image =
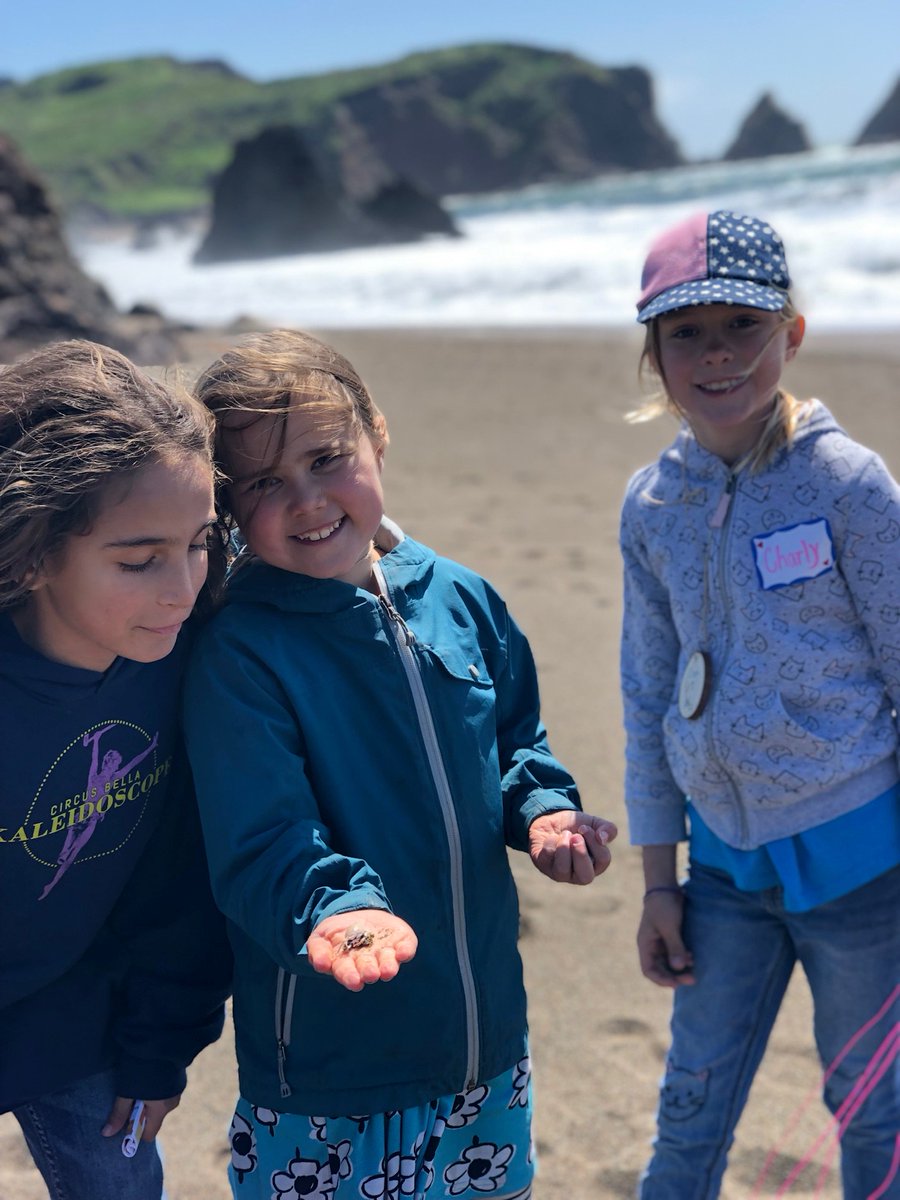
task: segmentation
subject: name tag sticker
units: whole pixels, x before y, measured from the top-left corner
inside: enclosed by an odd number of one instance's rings
[[[834,551],[828,520],[822,519],[775,530],[770,533],[757,535],[753,539],[753,550],[757,572],[762,588],[768,590],[811,579],[834,569]]]

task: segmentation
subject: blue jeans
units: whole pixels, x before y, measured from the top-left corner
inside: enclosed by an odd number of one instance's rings
[[[661,1089],[653,1154],[640,1184],[640,1200],[716,1200],[736,1128],[796,961],[802,963],[814,1000],[814,1035],[825,1072],[857,1032],[886,1004],[900,977],[900,866],[841,898],[804,913],[784,912],[780,888],[741,893],[724,873],[694,863],[686,890],[684,937],[694,956],[696,984],[675,990],[672,1020],[672,1044]],[[867,1200],[889,1177],[900,1120],[900,1061],[896,1058],[854,1115],[841,1139],[841,1168],[845,1200]],[[900,1016],[897,1000],[854,1045],[824,1083],[824,1102],[835,1115]],[[899,1177],[879,1196],[900,1196]]]
[[[106,1138],[99,1133],[111,1110],[115,1097],[113,1073],[109,1071],[85,1079],[64,1090],[45,1096],[14,1109],[13,1114],[20,1124],[33,1159],[45,1182],[52,1200],[161,1200],[163,1171],[156,1142],[140,1144],[134,1157],[129,1159],[121,1153],[122,1134]]]

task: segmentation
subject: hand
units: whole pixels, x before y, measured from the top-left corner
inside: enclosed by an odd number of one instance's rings
[[[695,979],[692,973],[693,957],[682,941],[681,930],[684,898],[680,892],[658,891],[646,897],[637,935],[638,952],[642,973],[658,986],[674,988],[695,983]]]
[[[610,865],[611,855],[606,845],[617,836],[617,827],[611,822],[578,811],[564,810],[539,816],[530,824],[528,832],[530,857],[536,868],[555,881],[584,885],[589,884]]]
[[[315,927],[306,944],[309,961],[317,972],[332,975],[335,980],[350,991],[360,991],[366,985],[395,978],[401,964],[413,959],[417,949],[417,936],[408,924],[388,911],[373,909],[351,911],[326,918]]]
[[[143,1102],[146,1121],[141,1140],[148,1143],[154,1140],[167,1114],[180,1104],[181,1094],[161,1100],[150,1100]],[[116,1097],[113,1107],[101,1132],[104,1137],[111,1137],[120,1132],[124,1134],[134,1102],[134,1098]]]

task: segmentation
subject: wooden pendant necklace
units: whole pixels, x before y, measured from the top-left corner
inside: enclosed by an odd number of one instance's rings
[[[680,680],[678,690],[678,706],[680,715],[687,720],[696,720],[704,712],[712,689],[713,667],[711,653],[704,647],[708,644],[709,566],[709,541],[704,560],[700,648],[690,654]],[[722,529],[735,488],[736,473],[732,471],[709,524],[711,529]]]
[[[696,720],[705,708],[710,692],[712,677],[712,664],[710,654],[704,650],[697,650],[691,654],[682,675],[678,692],[678,704],[680,715],[687,720]]]

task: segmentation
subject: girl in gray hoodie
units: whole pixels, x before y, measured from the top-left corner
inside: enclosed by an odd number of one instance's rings
[[[626,797],[632,842],[643,846],[646,891],[637,942],[643,974],[674,992],[672,1043],[660,1094],[657,1140],[640,1188],[642,1200],[712,1200],[718,1193],[734,1131],[792,972],[799,959],[810,983],[815,1007],[815,1038],[825,1071],[824,1094],[841,1144],[844,1193],[849,1200],[885,1195],[896,1182],[900,1106],[895,1039],[900,955],[900,733],[900,488],[878,456],[850,439],[819,401],[798,401],[780,387],[781,370],[801,346],[805,322],[792,306],[783,244],[765,221],[724,211],[692,216],[666,232],[650,247],[637,313],[647,332],[642,363],[661,383],[659,404],[682,417],[682,430],[657,462],[637,472],[628,485],[620,524],[625,577],[622,683],[627,741]],[[675,851],[689,838],[690,878],[678,883]]]

